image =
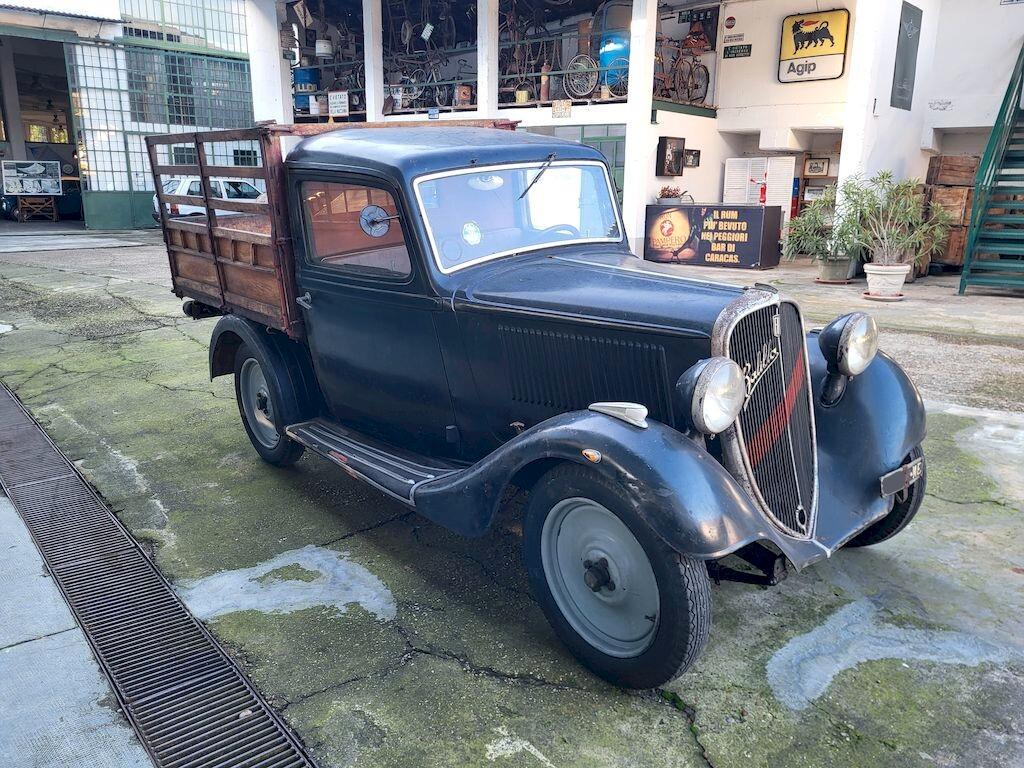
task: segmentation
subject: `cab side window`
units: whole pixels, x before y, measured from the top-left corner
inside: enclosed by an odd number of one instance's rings
[[[309,235],[309,262],[345,272],[390,278],[403,278],[411,275],[411,264],[396,204],[392,196],[384,190],[366,186],[327,182],[303,182],[301,186],[305,222]]]

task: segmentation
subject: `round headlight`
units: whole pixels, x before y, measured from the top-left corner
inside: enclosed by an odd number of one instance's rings
[[[877,352],[878,344],[878,332],[876,324],[871,316],[861,312],[857,312],[839,317],[823,329],[819,336],[819,345],[832,373],[841,373],[847,377],[859,375],[869,366]]]
[[[858,313],[846,324],[840,339],[837,362],[841,372],[848,376],[854,376],[859,374],[867,368],[875,357],[878,347],[878,332],[876,323],[870,315]]]
[[[694,371],[690,408],[691,420],[696,429],[705,434],[712,435],[722,432],[735,421],[744,403],[746,392],[743,373],[735,362],[727,358],[715,357],[699,363],[690,371]]]

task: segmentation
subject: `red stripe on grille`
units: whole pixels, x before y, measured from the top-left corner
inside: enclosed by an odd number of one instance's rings
[[[767,453],[780,437],[791,419],[792,413],[798,397],[803,388],[805,379],[804,355],[797,355],[797,361],[792,371],[787,385],[784,399],[778,403],[770,416],[762,425],[751,440],[749,447],[749,457],[751,468],[756,468]]]

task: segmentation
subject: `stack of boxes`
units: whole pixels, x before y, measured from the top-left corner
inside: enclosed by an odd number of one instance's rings
[[[938,155],[930,159],[926,180],[926,197],[929,205],[942,207],[954,217],[954,223],[944,250],[931,258],[933,262],[949,266],[962,266],[967,235],[973,206],[975,178],[980,161],[979,156],[965,155]]]

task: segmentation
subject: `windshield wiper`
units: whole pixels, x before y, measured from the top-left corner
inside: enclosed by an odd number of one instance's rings
[[[555,153],[550,153],[537,174],[530,182],[519,196],[518,199],[522,200],[530,190],[537,182],[548,168],[552,164],[556,157]]]

